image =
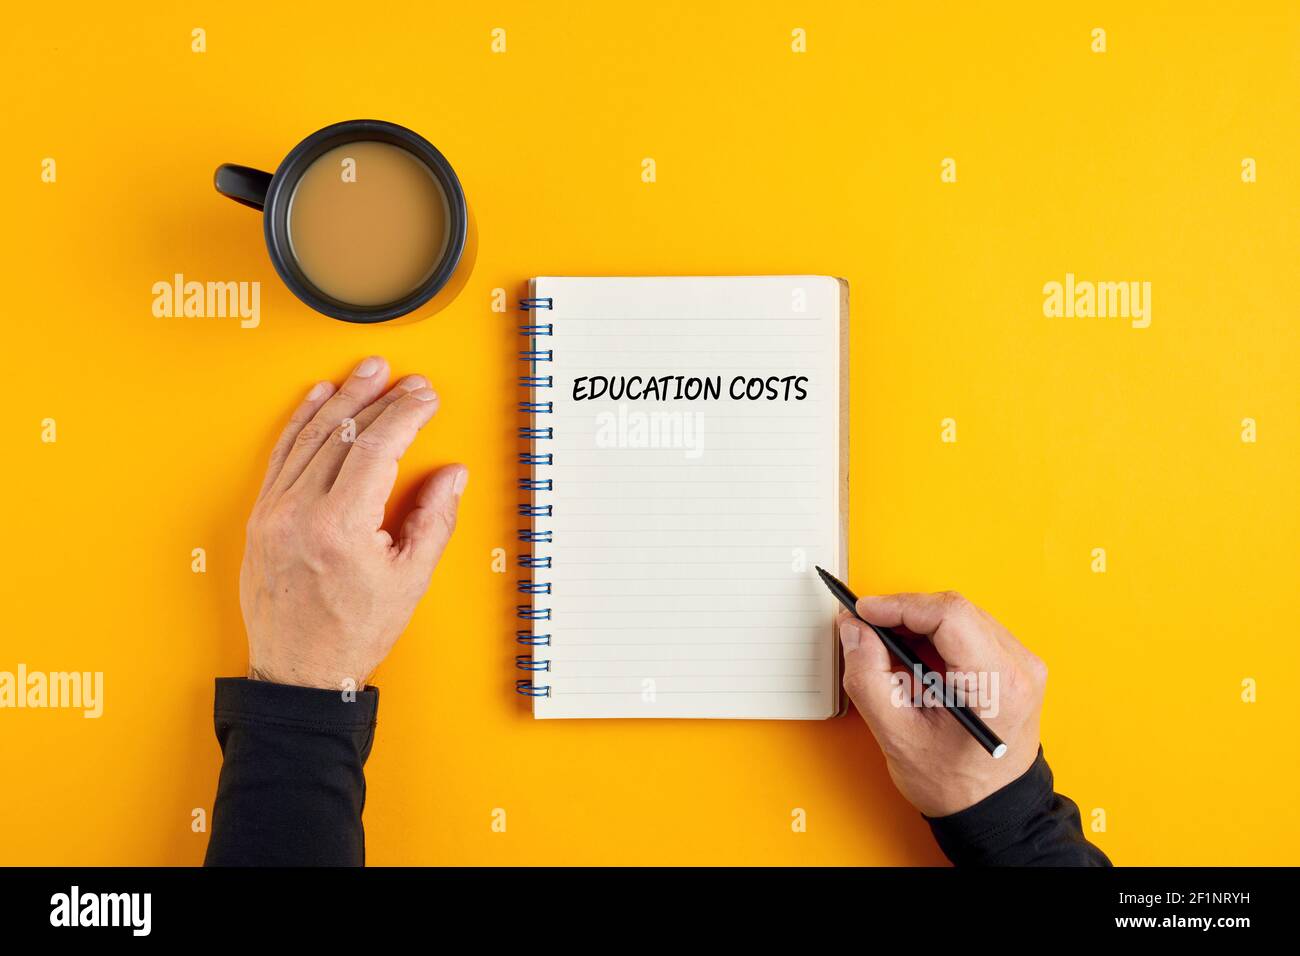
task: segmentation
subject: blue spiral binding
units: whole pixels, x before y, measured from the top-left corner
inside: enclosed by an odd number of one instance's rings
[[[550,697],[550,685],[537,686],[532,680],[526,679],[518,679],[516,682],[516,692],[522,695],[533,697]]]
[[[533,390],[554,387],[554,376],[539,373],[538,365],[555,361],[553,350],[540,348],[538,338],[554,335],[554,324],[535,321],[531,314],[526,323],[519,326],[519,335],[528,339],[528,347],[517,352],[519,359],[528,364],[528,373],[518,377],[519,386],[527,391],[525,398],[518,403],[518,411],[531,417],[529,425],[518,427],[518,438],[531,444],[528,450],[520,453],[519,463],[534,470],[530,477],[518,479],[519,491],[530,493],[530,497],[518,505],[517,516],[530,519],[530,526],[518,529],[517,536],[520,543],[545,544],[553,542],[552,530],[536,527],[536,519],[553,516],[553,506],[534,504],[531,493],[554,490],[553,479],[537,477],[536,468],[554,465],[554,454],[534,451],[531,442],[554,440],[554,427],[537,425],[536,415],[554,414],[554,402],[534,400]],[[530,653],[516,655],[516,669],[535,674],[551,671],[551,661],[537,656],[534,649],[551,645],[551,633],[539,634],[529,627],[516,630],[516,643],[534,650]],[[516,584],[517,593],[531,598],[552,593],[552,582],[520,577]],[[516,693],[528,697],[551,697],[551,685],[537,682],[531,677],[516,679]],[[516,605],[516,618],[530,622],[551,621],[551,609],[531,603]],[[521,552],[517,556],[518,568],[531,571],[552,568],[552,556]],[[553,300],[547,296],[520,299],[519,310],[528,313],[553,309]]]

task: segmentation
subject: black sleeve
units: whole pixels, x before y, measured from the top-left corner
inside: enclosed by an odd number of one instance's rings
[[[1111,866],[1109,859],[1084,837],[1078,808],[1070,799],[1054,792],[1053,776],[1040,747],[1036,760],[1023,775],[971,807],[946,817],[926,818],[940,847],[956,866]]]
[[[364,866],[364,834],[361,820],[365,796],[363,766],[372,746],[378,702],[378,689],[369,686],[346,701],[342,692],[289,686],[239,678],[217,678],[214,709],[215,730],[224,756],[212,816],[212,825],[205,866]]]

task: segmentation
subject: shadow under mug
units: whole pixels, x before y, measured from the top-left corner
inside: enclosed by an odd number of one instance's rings
[[[304,139],[281,162],[274,174],[241,165],[223,164],[216,170],[213,181],[217,191],[228,198],[263,212],[266,246],[275,269],[290,290],[307,305],[328,316],[353,323],[378,323],[394,319],[421,307],[438,293],[454,275],[465,247],[467,231],[467,208],[463,189],[451,165],[433,145],[414,132],[397,124],[374,120],[352,120],[325,127]],[[289,232],[289,209],[294,190],[303,174],[321,155],[336,147],[363,141],[388,143],[405,149],[420,160],[439,183],[447,202],[449,236],[441,257],[426,280],[401,299],[375,306],[362,306],[342,301],[321,291],[305,276],[292,250]]]

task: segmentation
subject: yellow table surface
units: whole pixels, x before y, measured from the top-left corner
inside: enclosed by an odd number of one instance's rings
[[[829,722],[534,722],[513,691],[514,570],[493,572],[493,549],[514,550],[516,314],[491,311],[494,288],[518,295],[531,274],[836,274],[852,283],[851,569],[859,590],[958,588],[999,617],[1051,666],[1042,737],[1060,789],[1078,802],[1095,839],[1118,864],[1297,863],[1296,829],[1300,405],[1300,205],[1300,8],[1288,3],[987,5],[662,2],[591,6],[503,2],[489,5],[241,4],[24,5],[10,12],[2,46],[6,375],[2,669],[104,671],[105,713],[95,721],[74,710],[0,710],[0,864],[197,864],[207,844],[193,811],[210,811],[220,760],[211,725],[212,677],[241,673],[247,661],[236,587],[245,519],[275,432],[311,383],[375,352],[434,381],[443,409],[404,461],[399,494],[435,464],[461,459],[472,469],[457,535],[408,631],[375,678],[383,693],[365,817],[370,864],[935,864],[943,861],[922,820],[892,789],[876,746],[856,716]],[[402,122],[440,146],[461,176],[478,230],[477,262],[459,298],[424,321],[374,329],[313,314],[276,279],[255,213],[217,196],[210,177],[221,161],[272,168],[301,137],[333,121],[366,117]],[[261,325],[246,330],[234,319],[154,318],[152,286],[179,273],[190,279],[262,282]],[[1066,277],[1152,283],[1152,323],[1043,316],[1043,285]],[[655,159],[657,182],[642,182],[642,159]],[[192,571],[192,549],[206,549],[206,573]]]

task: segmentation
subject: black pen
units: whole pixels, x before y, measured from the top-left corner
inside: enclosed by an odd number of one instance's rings
[[[927,667],[918,655],[911,650],[902,636],[864,620],[856,611],[857,597],[844,583],[818,566],[816,570],[835,598],[857,618],[873,630],[891,654],[910,671],[914,680],[919,676],[925,686],[937,686],[941,688],[944,707],[971,735],[995,760],[1005,755],[1007,747],[970,707],[955,702],[949,695],[942,675]]]

